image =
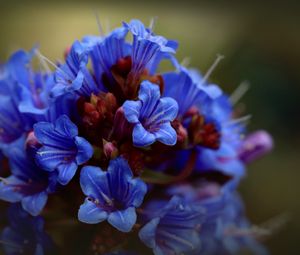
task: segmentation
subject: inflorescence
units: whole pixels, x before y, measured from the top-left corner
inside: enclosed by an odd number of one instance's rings
[[[8,212],[8,226],[1,232],[0,241],[6,254],[53,254],[67,244],[54,244],[49,235],[44,232],[44,218],[48,227],[71,220],[81,230],[76,235],[86,235],[80,253],[65,252],[60,254],[153,254],[157,255],[196,254],[234,254],[243,249],[250,249],[256,253],[266,254],[266,249],[256,241],[256,235],[244,214],[243,205],[236,191],[240,180],[244,177],[246,165],[272,149],[272,139],[265,130],[246,135],[246,122],[250,118],[241,116],[233,107],[243,87],[231,98],[216,85],[207,82],[212,69],[203,75],[196,70],[181,65],[176,58],[177,42],[155,34],[152,28],[147,28],[138,20],[132,20],[106,35],[85,37],[80,41],[76,41],[66,50],[64,62],[55,63],[44,57],[36,47],[28,52],[21,50],[14,53],[5,64],[0,66],[0,130],[1,166],[0,199],[13,203]],[[157,71],[162,60],[171,62],[173,71],[161,73]],[[40,65],[34,69],[35,62]],[[216,63],[222,58],[218,56]]]

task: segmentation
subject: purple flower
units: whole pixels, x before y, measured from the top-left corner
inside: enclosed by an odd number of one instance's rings
[[[135,146],[143,147],[148,146],[157,141],[159,141],[167,145],[174,145],[177,140],[177,135],[170,122],[176,118],[178,110],[178,105],[174,99],[167,97],[160,98],[160,94],[158,86],[148,81],[143,81],[140,87],[139,94],[139,101],[126,101],[123,105],[124,113],[127,120],[134,125],[133,134],[133,142]]]
[[[243,142],[240,149],[239,156],[241,160],[247,164],[259,158],[272,150],[273,146],[273,141],[271,135],[265,131],[261,130],[262,131],[257,131],[247,136]]]
[[[66,185],[71,180],[75,174],[78,166],[88,161],[93,156],[93,147],[83,138],[78,136],[78,130],[76,125],[72,123],[66,115],[63,115],[57,119],[54,124],[46,122],[40,122],[34,125],[34,132],[37,139],[43,146],[36,152],[36,161],[44,170],[51,172],[57,169],[58,173],[58,180],[62,185]]]
[[[123,232],[129,232],[135,223],[137,218],[135,208],[139,207],[143,201],[144,196],[147,190],[147,185],[138,178],[134,178],[131,170],[127,162],[122,158],[118,158],[112,161],[111,159],[107,172],[97,167],[87,166],[82,169],[80,179],[80,183],[82,190],[87,197],[85,201],[81,206],[78,213],[78,217],[80,221],[91,224],[95,224],[106,220],[114,227]]]

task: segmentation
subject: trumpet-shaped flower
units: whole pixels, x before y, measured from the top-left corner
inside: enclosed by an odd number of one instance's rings
[[[114,160],[111,160],[107,172],[97,167],[87,166],[82,169],[80,179],[80,184],[83,191],[87,197],[85,201],[81,206],[78,213],[78,217],[80,221],[91,224],[95,224],[106,220],[114,227],[123,232],[129,232],[135,223],[137,218],[135,208],[140,207],[147,189],[146,184],[138,178],[134,178],[131,170],[127,162],[122,158],[118,158]]]
[[[57,119],[54,124],[46,122],[40,122],[34,125],[34,132],[37,139],[43,146],[36,152],[36,161],[41,167],[47,171],[51,171],[58,170],[58,180],[62,185],[66,185],[74,176],[79,165],[83,164],[91,158],[93,154],[93,149],[89,142],[83,138],[78,136],[78,129],[76,125],[70,121],[70,119],[65,115],[63,115]]]
[[[148,81],[143,81],[140,87],[139,94],[139,101],[126,101],[123,105],[124,113],[127,121],[134,125],[133,134],[133,142],[135,146],[143,147],[150,145],[156,141],[159,141],[167,145],[174,145],[177,140],[176,132],[171,125],[171,122],[176,118],[178,110],[178,104],[174,99],[167,97],[160,98],[160,94],[158,86]]]

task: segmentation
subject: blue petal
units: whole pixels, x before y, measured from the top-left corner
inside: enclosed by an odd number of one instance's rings
[[[69,182],[74,176],[78,167],[76,163],[74,162],[67,164],[63,164],[59,165],[57,169],[59,173],[58,178],[59,183],[63,185],[65,185],[69,183]]]
[[[106,199],[110,199],[111,197],[109,184],[107,178],[107,173],[103,171],[99,168],[97,167],[87,166],[82,168],[80,178],[80,182],[81,188],[84,194],[89,197],[96,199],[98,199],[102,204],[106,204]]]
[[[169,122],[162,124],[159,128],[159,130],[154,133],[156,139],[162,143],[170,146],[175,145],[177,141],[177,136],[176,132],[173,128]]]
[[[54,130],[55,128],[53,124],[52,123],[44,122],[40,122],[34,125],[34,133],[36,137],[41,144],[46,145],[52,147],[56,147],[65,148],[66,142],[66,138],[60,135],[56,132]]]
[[[42,192],[31,196],[24,197],[22,200],[22,205],[23,209],[30,213],[31,215],[36,216],[40,214],[46,204],[48,197],[47,193],[46,192]]]
[[[118,60],[127,56],[130,54],[131,45],[127,44],[125,40],[128,30],[124,28],[117,28],[110,33],[107,37],[102,40],[99,40],[96,44],[95,42],[93,46],[90,53],[92,61],[93,66],[94,74],[97,80],[98,84],[102,84],[103,73],[105,73],[109,79],[112,79],[111,71],[111,67],[116,64]]]
[[[160,99],[158,104],[156,108],[151,115],[145,122],[145,126],[149,127],[158,125],[165,122],[169,121],[173,121],[177,116],[178,110],[178,106],[177,102],[173,99],[169,97],[165,97]]]
[[[113,198],[123,202],[123,203],[127,203],[124,200],[124,196],[129,193],[128,192],[129,187],[128,182],[128,180],[132,178],[133,175],[129,166],[126,160],[122,158],[117,158],[115,159],[110,161],[109,168],[108,166],[107,176],[109,184]]]
[[[17,188],[16,187],[20,185],[24,185],[25,183],[19,179],[14,176],[11,176],[1,180],[0,185],[0,199],[4,200],[5,201],[12,202],[12,203],[20,201],[23,197],[24,196],[20,193],[19,193]]]
[[[109,214],[108,219],[108,221],[109,223],[120,231],[124,232],[128,232],[131,231],[132,228],[136,221],[137,216],[136,215],[135,209],[134,207],[130,207],[122,211],[115,211]]]
[[[199,86],[194,82],[186,69],[182,68],[182,70],[178,73],[171,72],[163,75],[164,82],[165,88],[164,92],[164,96],[171,97],[176,100],[179,106],[179,115],[183,115],[193,106],[202,106],[208,97],[207,93],[199,88]]]
[[[131,101],[127,100],[122,106],[124,110],[124,114],[128,122],[133,123],[138,123],[139,121],[140,110],[142,106],[140,101]]]
[[[82,222],[90,224],[94,224],[99,223],[107,219],[108,215],[106,211],[104,211],[94,203],[88,199],[86,199],[84,203],[84,204],[81,205],[79,210],[78,213],[78,219]]]
[[[144,197],[147,192],[147,186],[141,179],[137,178],[130,180],[130,191],[128,195],[129,199],[130,198],[128,202],[127,200],[127,204],[131,206],[138,207],[142,204]],[[128,198],[127,199],[128,201]]]
[[[145,147],[150,145],[155,142],[155,135],[149,132],[139,123],[140,124],[136,124],[133,130],[133,142],[135,146],[141,147]]]
[[[2,95],[0,95],[0,128],[3,132],[0,132],[0,142],[3,143],[10,143],[22,136],[22,135],[29,127],[29,121],[27,120],[22,116],[20,114],[15,103],[14,102],[11,97]]]
[[[62,116],[58,118],[55,122],[55,131],[56,131],[61,134],[67,137],[73,138],[78,135],[78,130],[77,126],[73,123],[71,121],[66,115],[62,115]]]
[[[89,142],[85,139],[81,137],[76,137],[75,139],[75,143],[77,147],[77,152],[76,161],[78,165],[80,165],[88,161],[93,155],[93,148]]]
[[[153,219],[144,226],[139,232],[139,237],[145,245],[152,249],[156,247],[156,231],[161,218],[158,217]]]
[[[47,171],[54,171],[59,164],[71,162],[73,158],[74,160],[76,156],[76,150],[61,149],[54,147],[44,146],[38,150],[36,154],[36,161],[40,167]]]
[[[76,105],[77,97],[73,94],[69,93],[67,94],[59,97],[52,101],[48,109],[48,111],[45,117],[45,121],[49,122],[54,123],[56,119],[60,118],[58,117],[64,114],[68,116],[75,115],[76,113]]]
[[[141,114],[140,114],[142,118],[146,118],[146,117],[150,116],[154,109],[160,97],[160,93],[159,86],[148,81],[143,81],[140,86],[139,94],[139,98],[142,102],[143,103],[141,111]]]

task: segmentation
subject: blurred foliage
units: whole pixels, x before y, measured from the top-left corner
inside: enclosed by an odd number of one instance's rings
[[[225,55],[225,60],[217,67],[210,80],[220,85],[230,94],[243,80],[250,81],[251,88],[247,95],[242,99],[242,103],[247,105],[246,112],[253,115],[249,129],[263,128],[269,130],[274,137],[276,145],[274,153],[250,166],[248,178],[243,182],[241,188],[250,219],[257,223],[263,222],[269,218],[285,212],[291,212],[291,221],[266,242],[272,254],[300,254],[300,244],[297,239],[300,233],[300,205],[298,196],[300,192],[300,176],[299,169],[300,161],[298,148],[300,136],[300,81],[299,62],[300,56],[299,9],[297,5],[287,1],[280,3],[271,2],[244,4],[239,2],[230,5],[224,1],[201,1],[196,3],[167,1],[157,3],[152,1],[148,3],[143,2],[79,1],[45,1],[41,2],[23,1],[2,1],[0,12],[0,60],[5,61],[11,52],[19,48],[30,49],[34,44],[39,44],[42,53],[53,60],[62,58],[64,49],[76,39],[80,39],[83,35],[99,33],[94,12],[98,13],[105,31],[118,25],[124,20],[138,18],[147,23],[151,17],[159,17],[154,31],[179,41],[180,47],[177,55],[180,61],[186,57],[191,57],[191,65],[205,72],[213,61],[218,53]]]

